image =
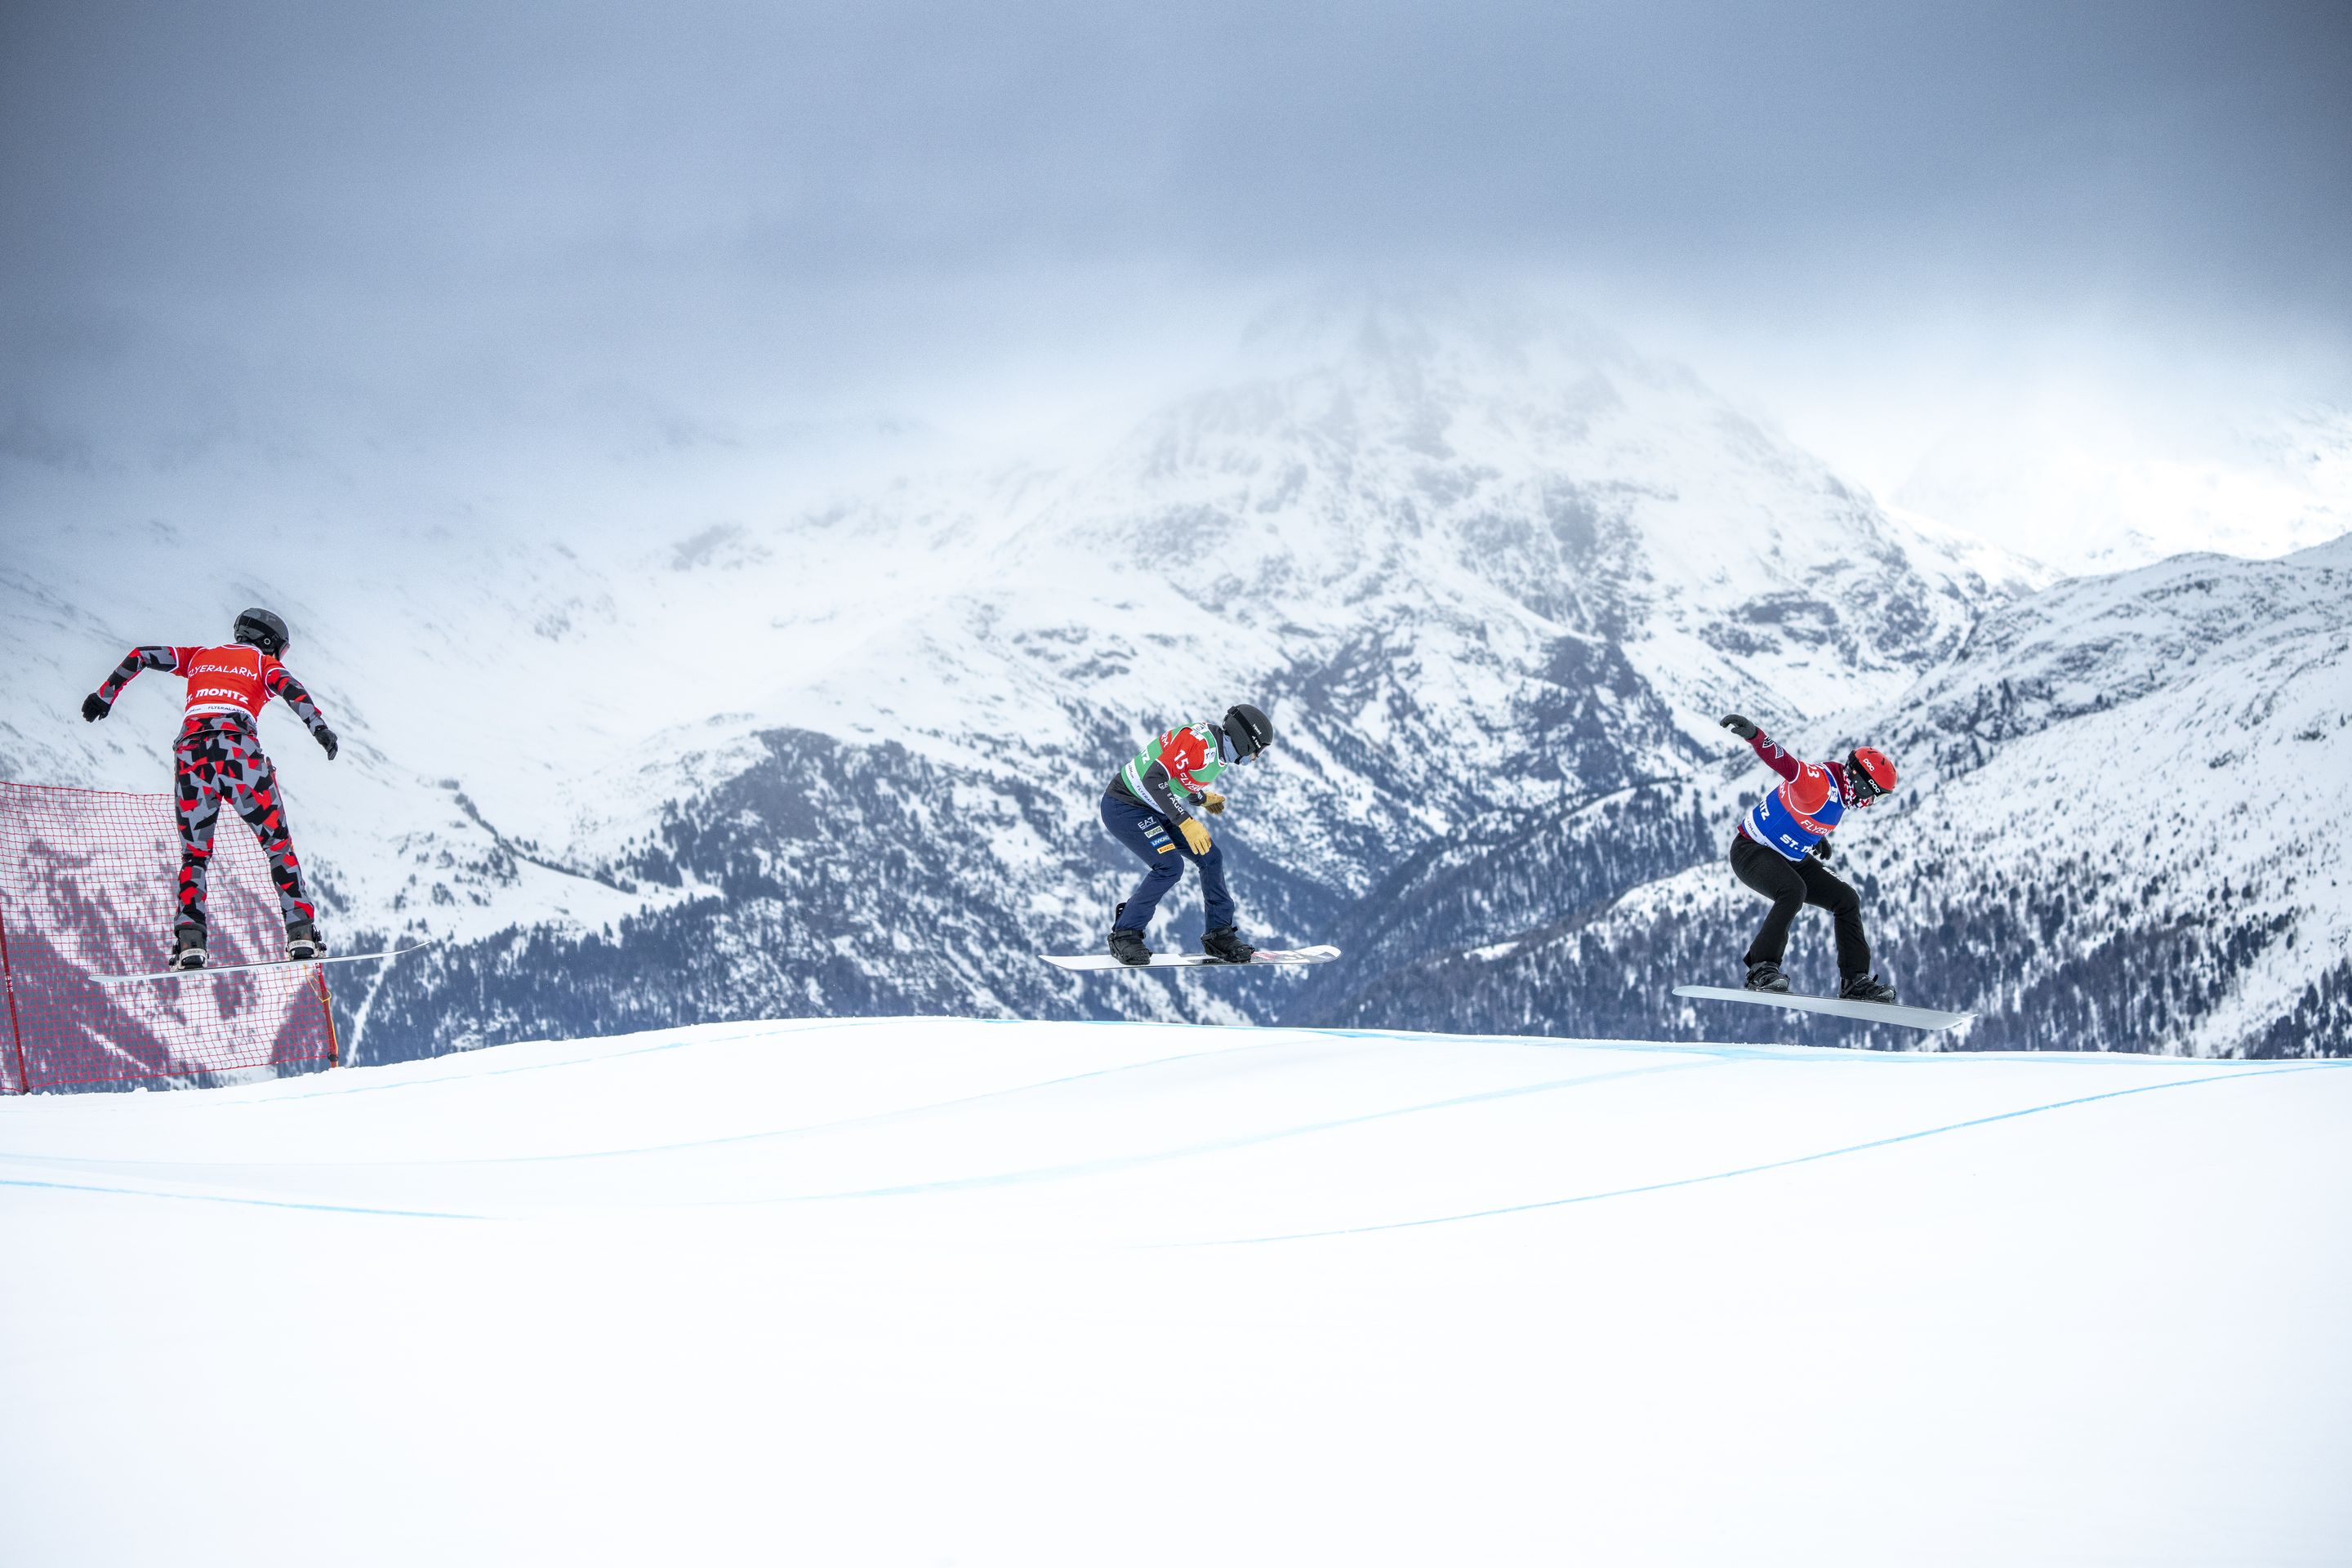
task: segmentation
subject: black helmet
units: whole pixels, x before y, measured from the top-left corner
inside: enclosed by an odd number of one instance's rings
[[[233,629],[234,641],[257,647],[265,654],[274,658],[282,656],[290,643],[290,636],[283,620],[268,609],[249,608],[239,614]]]
[[[1251,704],[1236,704],[1224,716],[1221,732],[1232,740],[1238,760],[1244,760],[1262,753],[1275,740],[1275,732],[1270,721],[1262,710]]]

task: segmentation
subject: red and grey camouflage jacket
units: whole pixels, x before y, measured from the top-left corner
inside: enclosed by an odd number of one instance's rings
[[[274,658],[247,644],[208,647],[144,646],[131,649],[95,694],[109,706],[142,669],[164,670],[187,679],[184,730],[199,722],[218,721],[248,728],[257,726],[260,710],[273,695],[285,700],[316,737],[327,728],[326,721],[303,685]]]

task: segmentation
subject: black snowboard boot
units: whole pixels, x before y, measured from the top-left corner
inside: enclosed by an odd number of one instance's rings
[[[184,926],[174,929],[174,948],[167,967],[173,970],[194,970],[205,967],[207,958],[205,931],[200,928]]]
[[[1877,1004],[1894,1004],[1897,997],[1894,988],[1880,982],[1874,974],[1846,975],[1841,984],[1839,999]]]
[[[1790,985],[1779,963],[1760,963],[1749,964],[1745,985],[1747,990],[1774,994],[1788,994]]]
[[[1229,926],[1205,931],[1202,940],[1202,952],[1214,961],[1226,963],[1247,963],[1257,950],[1239,940],[1235,928]]]
[[[323,943],[317,936],[311,923],[305,921],[295,921],[287,927],[287,945],[286,955],[289,961],[313,959],[323,955]]]
[[[1148,965],[1151,953],[1144,942],[1142,933],[1125,928],[1114,927],[1108,933],[1108,945],[1109,952],[1123,963],[1133,965]]]

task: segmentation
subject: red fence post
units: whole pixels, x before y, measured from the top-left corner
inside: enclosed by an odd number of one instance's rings
[[[324,1016],[328,1043],[328,1059],[331,1069],[339,1067],[339,1037],[332,1016],[331,1003],[323,967],[313,969],[312,975]]]
[[[30,1093],[29,1077],[25,1065],[21,1030],[18,1024],[14,973],[8,958],[5,909],[0,909],[0,988],[5,988],[12,1044],[18,1069],[19,1094]]]

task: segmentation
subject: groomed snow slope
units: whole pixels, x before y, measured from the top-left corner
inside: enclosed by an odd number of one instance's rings
[[[2352,1350],[2339,1321],[2352,1270],[2352,1064],[1948,1056],[1151,1026],[862,1019],[744,1025],[523,1047],[205,1093],[14,1100],[0,1110],[0,1554],[15,1568],[142,1563],[2321,1563],[2352,1554],[2341,1458],[2352,1432]]]

